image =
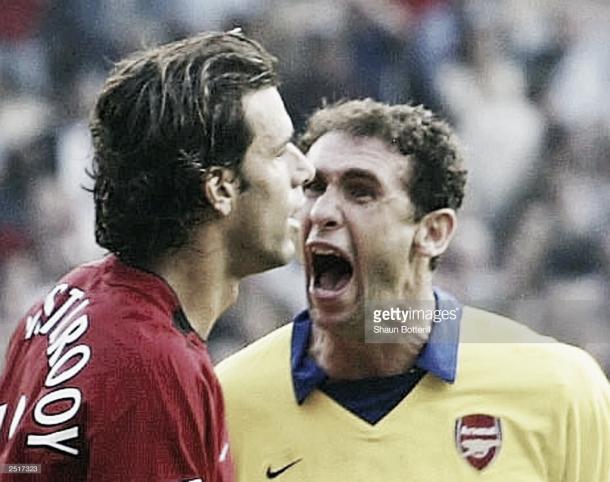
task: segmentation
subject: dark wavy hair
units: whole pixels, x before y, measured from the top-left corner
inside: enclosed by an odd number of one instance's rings
[[[457,210],[462,204],[467,173],[464,167],[463,156],[453,129],[444,121],[422,106],[400,105],[389,105],[369,99],[342,101],[321,108],[312,115],[308,121],[305,132],[300,136],[299,146],[305,153],[322,136],[331,131],[342,131],[357,137],[375,137],[385,142],[393,149],[407,157],[411,162],[411,167],[405,188],[415,208],[415,221],[419,220],[428,213],[441,208],[451,208]],[[436,267],[438,260],[434,257],[431,261],[432,270]]]
[[[146,267],[169,252],[187,244],[195,227],[205,221],[209,208],[201,187],[205,170],[212,166],[234,167],[238,173],[245,153],[252,140],[252,134],[244,116],[241,97],[250,91],[277,84],[276,59],[259,44],[237,31],[225,33],[206,33],[138,53],[116,64],[105,84],[95,106],[90,123],[94,147],[92,175],[96,217],[95,233],[98,244],[114,253],[125,263]]]

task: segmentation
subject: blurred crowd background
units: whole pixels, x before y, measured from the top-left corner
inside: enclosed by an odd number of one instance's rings
[[[466,150],[470,174],[467,199],[460,217],[459,235],[441,262],[436,282],[466,302],[511,316],[545,333],[588,349],[610,374],[610,208],[610,4],[603,0],[296,0],[0,0],[0,357],[16,322],[35,299],[45,293],[64,272],[79,263],[102,255],[93,238],[93,203],[82,187],[91,186],[84,170],[90,165],[91,148],[87,125],[88,114],[112,62],[137,49],[205,30],[225,30],[239,26],[279,57],[283,84],[281,90],[298,129],[323,98],[330,101],[346,97],[371,97],[382,101],[422,103],[450,121],[458,131]],[[286,321],[305,306],[305,288],[300,266],[296,264],[244,281],[237,306],[224,315],[214,331],[209,345],[217,360]]]

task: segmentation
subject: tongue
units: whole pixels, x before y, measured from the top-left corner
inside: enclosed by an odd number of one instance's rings
[[[345,287],[348,282],[350,278],[349,274],[342,270],[334,269],[330,269],[321,274],[319,281],[319,287],[325,290],[333,291],[337,291]]]

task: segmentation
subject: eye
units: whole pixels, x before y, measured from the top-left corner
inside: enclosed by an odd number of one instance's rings
[[[304,194],[308,197],[316,197],[324,193],[326,186],[324,182],[319,179],[313,179],[313,180],[303,185],[303,190]]]
[[[367,183],[359,182],[352,182],[346,185],[346,193],[349,197],[357,202],[362,203],[373,201],[377,197],[377,193],[375,189]]]
[[[280,158],[284,156],[287,152],[287,145],[285,145],[276,152],[275,157],[276,158]]]

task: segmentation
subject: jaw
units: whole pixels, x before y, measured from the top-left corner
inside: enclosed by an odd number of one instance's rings
[[[296,237],[292,227],[287,223],[284,230],[275,229],[274,234],[268,231],[261,234],[252,229],[246,229],[239,226],[231,232],[231,239],[229,255],[231,271],[237,278],[241,279],[248,276],[260,273],[286,265],[294,258],[296,250],[294,238]]]
[[[327,293],[316,290],[308,292],[308,298],[311,312],[315,322],[328,328],[335,326],[348,324],[353,325],[357,314],[360,310],[360,304],[357,294],[357,288],[355,283],[351,283],[345,290],[338,293]]]

